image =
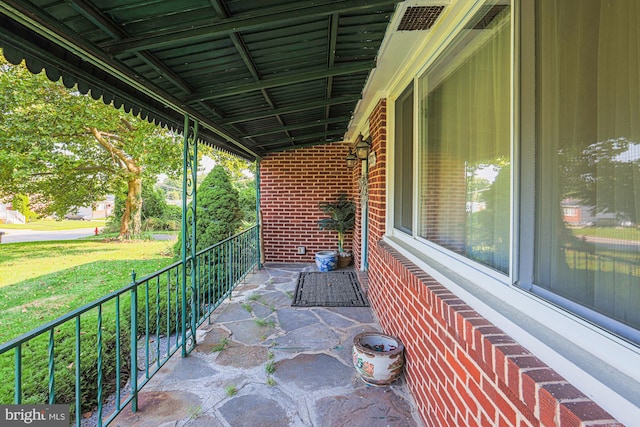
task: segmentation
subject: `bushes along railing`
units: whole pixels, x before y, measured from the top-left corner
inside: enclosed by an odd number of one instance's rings
[[[128,403],[136,411],[138,392],[178,349],[185,355],[195,346],[194,331],[231,292],[241,280],[259,264],[258,227],[254,227],[197,253],[193,265],[189,256],[186,267],[179,261],[138,281],[132,272],[132,281],[129,285],[33,330],[0,346],[0,404],[69,404],[72,418],[77,426],[81,425],[82,414],[95,411],[97,426],[105,425],[111,422]],[[182,278],[186,271],[186,293],[182,289]]]

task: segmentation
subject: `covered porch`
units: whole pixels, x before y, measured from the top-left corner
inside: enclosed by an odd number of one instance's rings
[[[537,201],[537,153],[556,154],[558,148],[544,146],[535,131],[543,117],[537,117],[536,56],[537,21],[555,20],[557,8],[571,8],[582,2],[521,2],[501,0],[449,1],[345,0],[244,2],[222,1],[157,2],[164,8],[149,7],[146,1],[114,0],[105,6],[96,1],[74,0],[69,2],[12,0],[0,2],[0,42],[10,62],[25,61],[30,70],[47,74],[71,87],[184,134],[185,177],[197,169],[197,143],[207,144],[256,162],[260,237],[250,240],[251,261],[265,266],[265,270],[241,269],[241,285],[227,273],[207,281],[190,267],[199,266],[194,234],[169,280],[180,291],[167,294],[182,311],[167,315],[181,336],[167,352],[179,352],[135,391],[138,399],[114,420],[114,425],[349,425],[554,426],[563,425],[616,426],[635,423],[640,415],[638,329],[621,336],[606,318],[602,326],[580,307],[533,292],[533,270],[537,254],[535,207],[555,206]],[[370,309],[290,309],[287,297],[297,272],[310,266],[315,252],[335,247],[335,237],[318,229],[319,205],[341,193],[346,193],[357,203],[356,224],[346,243],[354,255],[354,269],[368,272]],[[349,362],[350,339],[362,328],[380,329],[401,339],[406,347],[405,377],[392,387],[372,388],[356,381]],[[472,222],[469,213],[486,211],[489,200],[466,199],[473,175],[467,165],[505,170],[501,182],[493,175],[484,190],[502,184],[490,222]],[[469,230],[486,231],[490,224],[497,230],[474,248]],[[212,262],[218,255],[201,260],[213,270],[233,271],[232,252],[228,264]],[[365,142],[365,152],[355,167],[346,167],[356,145]],[[232,298],[215,309],[211,299],[188,298],[200,293]],[[489,116],[457,114],[456,108],[467,105]],[[448,117],[465,118],[463,126],[451,126]],[[130,299],[135,302],[137,286],[148,286],[133,280]],[[131,332],[141,326],[133,308]],[[441,139],[441,129],[463,130]],[[20,381],[16,381],[15,403],[21,403]],[[491,132],[476,123],[500,125]],[[258,263],[255,256],[259,246],[264,258]],[[223,351],[212,351],[227,337]],[[584,6],[597,16],[599,8]]]
[[[111,425],[153,427],[166,425],[211,426],[223,425],[242,426],[276,425],[281,426],[338,425],[361,426],[420,426],[418,414],[402,377],[392,385],[379,387],[368,385],[355,375],[351,354],[353,337],[360,332],[381,330],[370,307],[303,308],[290,307],[299,272],[317,271],[315,264],[269,263],[245,277],[228,299],[211,314],[209,321],[202,324],[196,334],[198,344],[187,359],[175,354],[155,375],[138,395],[138,408],[134,414],[128,404]],[[95,421],[95,414],[82,423],[90,424]]]

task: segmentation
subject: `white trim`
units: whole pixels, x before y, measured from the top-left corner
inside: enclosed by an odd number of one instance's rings
[[[421,178],[421,170],[420,166],[422,157],[421,155],[425,141],[422,140],[421,125],[422,121],[421,116],[422,85],[421,80],[417,75],[412,81],[413,89],[413,121],[412,119],[413,128],[412,132],[413,136],[412,147],[412,167],[413,171],[412,176],[412,186],[413,190],[412,201],[412,222],[411,227],[414,237],[419,233],[420,201],[421,192],[419,191]]]

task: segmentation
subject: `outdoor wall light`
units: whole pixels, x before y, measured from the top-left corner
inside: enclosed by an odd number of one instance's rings
[[[349,168],[353,168],[355,164],[356,159],[357,159],[351,148],[349,148],[349,150],[348,154],[345,159],[347,164],[348,169]]]
[[[363,139],[362,134],[359,134],[357,142],[355,148],[355,153],[358,159],[363,160],[363,161],[367,159],[369,152],[370,147],[370,143],[366,140]]]

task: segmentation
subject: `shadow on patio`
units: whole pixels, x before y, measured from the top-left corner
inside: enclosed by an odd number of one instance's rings
[[[358,378],[352,365],[351,352],[353,337],[360,332],[379,329],[370,308],[294,308],[290,306],[299,271],[318,271],[313,264],[269,264],[248,276],[234,291],[231,299],[222,304],[212,315],[210,324],[205,322],[198,332],[198,345],[190,357],[184,358],[177,354],[156,374],[140,393],[138,411],[133,414],[128,406],[111,424],[118,426],[332,426],[416,426],[420,423],[403,377],[390,386],[377,387],[368,385]]]

